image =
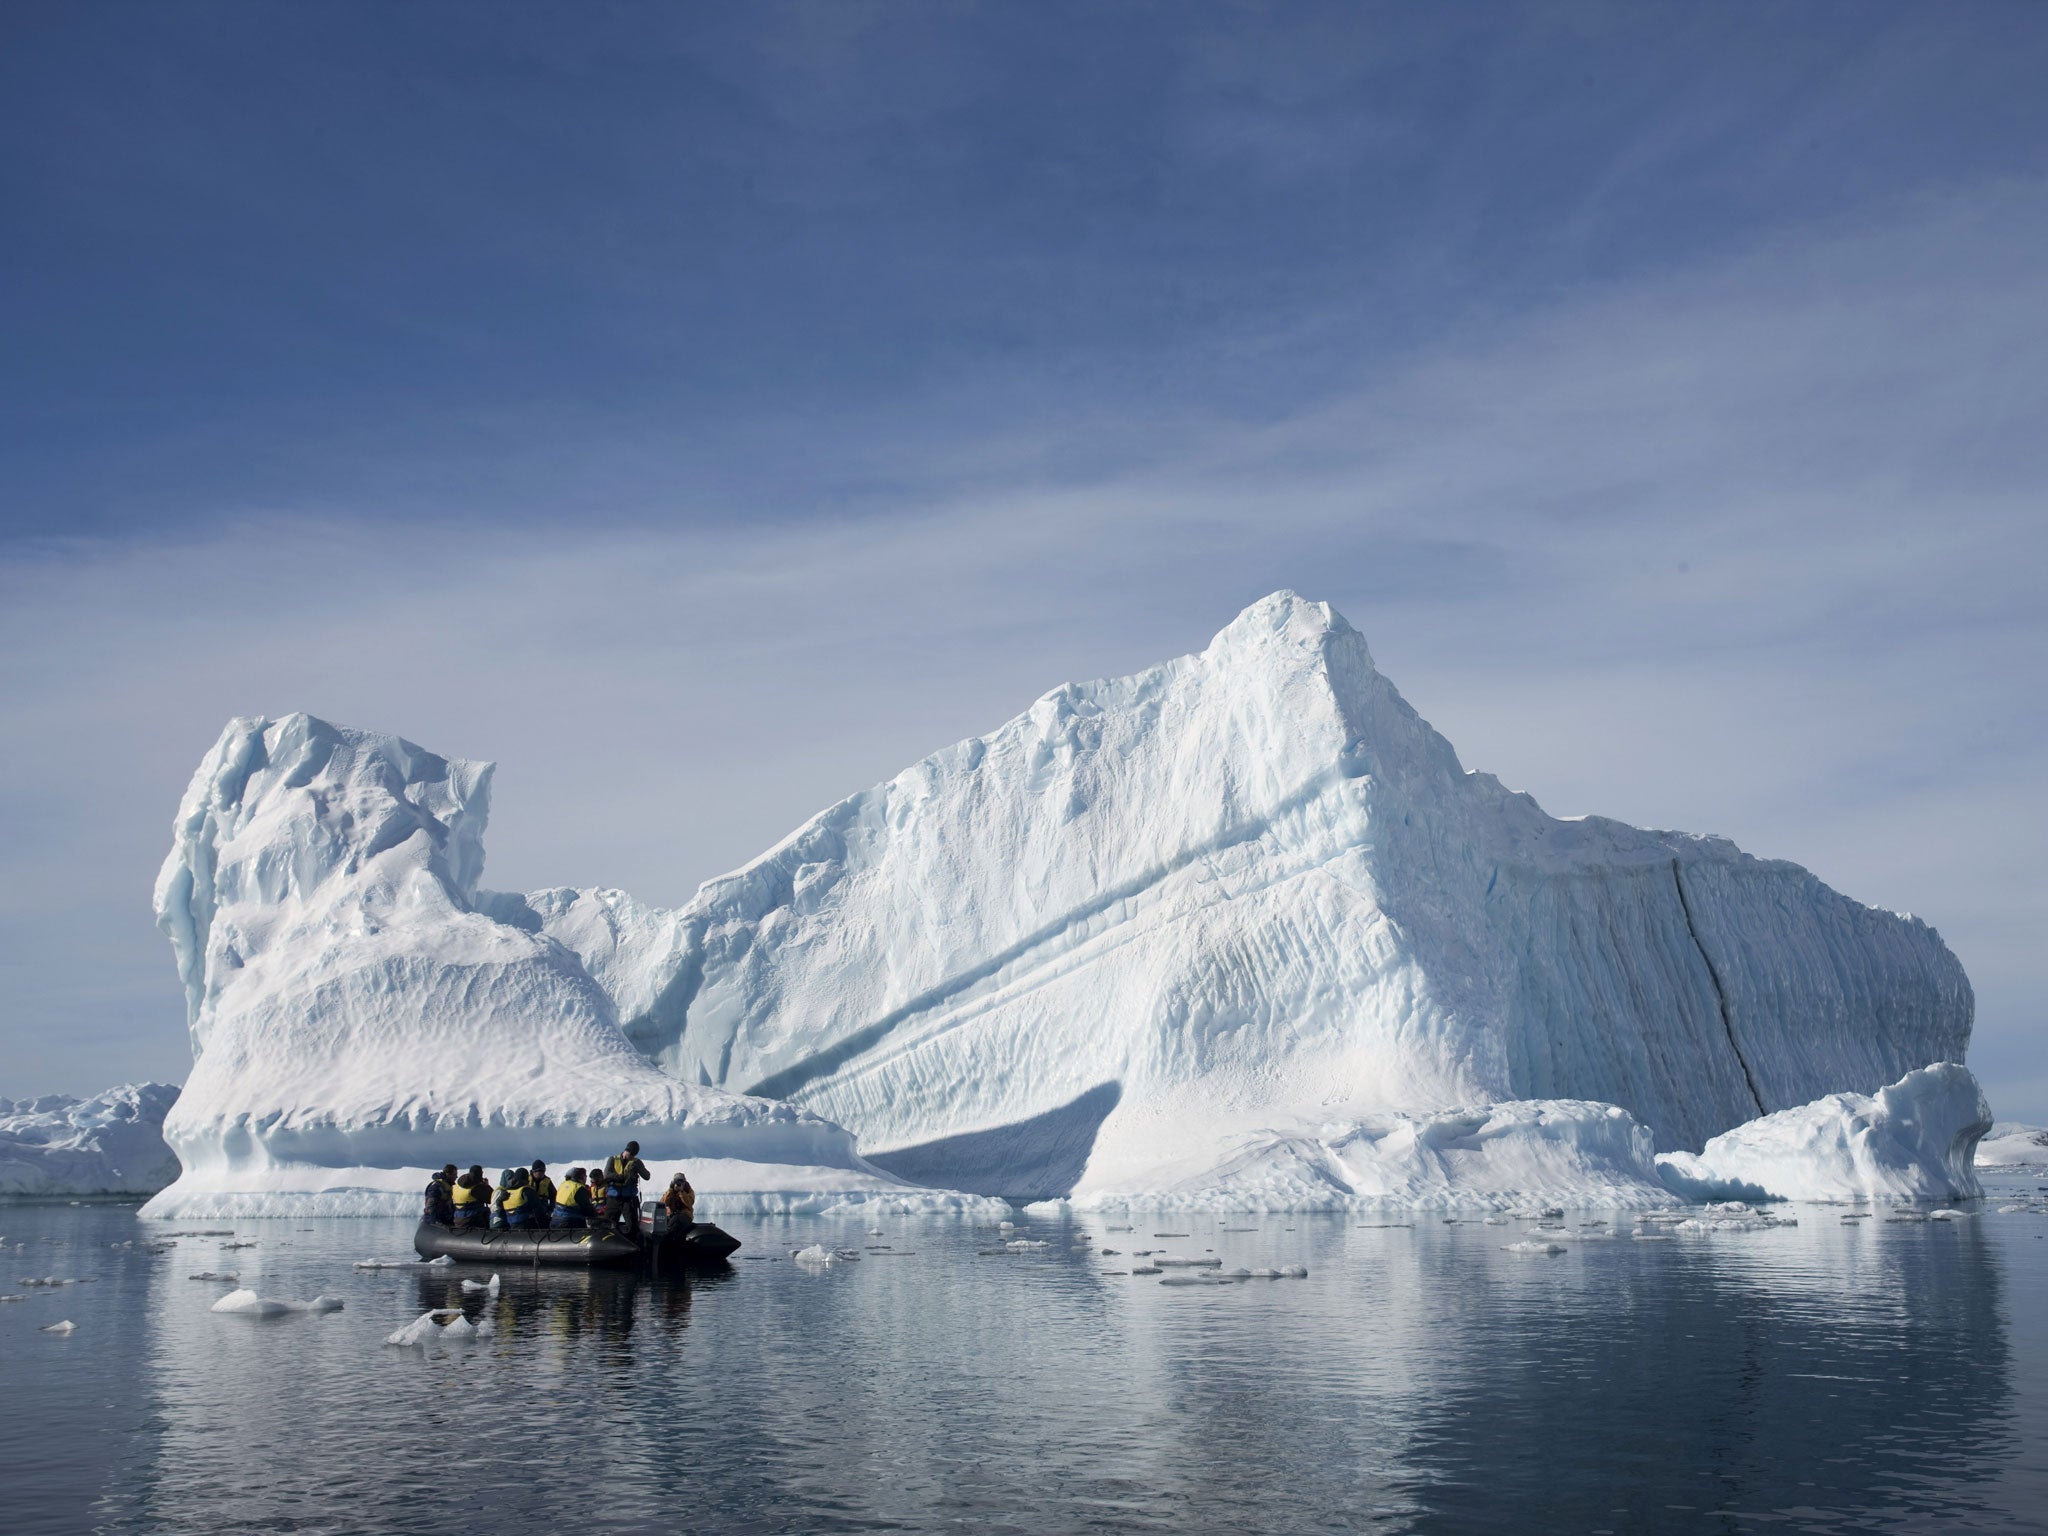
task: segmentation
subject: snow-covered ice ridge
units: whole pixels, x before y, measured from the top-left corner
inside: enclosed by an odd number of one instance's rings
[[[169,1130],[193,1191],[265,1184],[268,1169],[497,1161],[589,1145],[591,1126],[631,1126],[658,1155],[833,1168],[881,1179],[853,1147],[906,1180],[985,1193],[1086,1198],[1196,1186],[1264,1141],[1409,1186],[1385,1158],[1402,1123],[1481,1115],[1489,1148],[1565,1140],[1545,1166],[1610,1187],[1618,1105],[1657,1149],[1695,1148],[1730,1126],[1836,1092],[1869,1092],[1966,1048],[1972,997],[1962,969],[1927,925],[1847,900],[1795,865],[1752,859],[1724,841],[1551,816],[1459,759],[1375,669],[1362,637],[1328,607],[1282,592],[1248,608],[1204,651],[1123,679],[1061,687],[990,735],[958,744],[819,814],[762,857],[667,911],[605,889],[496,894],[478,888],[490,769],[300,716],[234,722],[193,780],[157,895],[189,991],[197,1066]]]
[[[180,1168],[162,1133],[164,1118],[180,1094],[176,1085],[145,1083],[118,1086],[82,1100],[65,1094],[18,1100],[0,1099],[0,1194],[27,1195],[150,1194],[175,1179]]]

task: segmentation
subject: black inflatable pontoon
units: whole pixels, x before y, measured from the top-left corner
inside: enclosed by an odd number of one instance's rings
[[[722,1265],[742,1244],[715,1226],[699,1223],[684,1233],[644,1234],[638,1242],[626,1234],[602,1228],[494,1229],[454,1228],[424,1221],[416,1230],[415,1247],[422,1258],[449,1257],[461,1262],[506,1266],[531,1265],[597,1267],[644,1265],[665,1272]]]

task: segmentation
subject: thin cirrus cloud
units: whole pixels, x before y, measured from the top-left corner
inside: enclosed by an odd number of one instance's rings
[[[1857,217],[1784,228],[1706,261],[1559,295],[1514,317],[1445,326],[1432,344],[1257,421],[1183,400],[1149,415],[1098,392],[973,435],[919,430],[916,410],[863,419],[860,461],[888,466],[888,509],[754,519],[736,489],[678,491],[660,431],[596,421],[576,440],[606,518],[507,525],[452,508],[426,521],[343,504],[245,513],[175,534],[15,544],[0,563],[0,749],[7,761],[0,953],[23,1038],[6,1070],[14,1091],[93,1088],[105,1074],[181,1076],[180,997],[146,899],[181,783],[228,715],[300,708],[500,763],[487,880],[502,886],[611,883],[664,903],[772,843],[808,813],[950,741],[991,727],[1061,680],[1126,671],[1199,646],[1246,601],[1283,584],[1333,601],[1366,632],[1382,665],[1464,755],[1564,815],[1589,811],[1734,836],[1753,852],[1796,858],[1850,894],[1929,917],[1961,954],[1979,989],[1976,1064],[2005,1116],[2048,1115],[2048,1068],[2032,1030],[2048,991],[2032,951],[2048,844],[2035,800],[2048,629],[2036,592],[2048,544],[2040,503],[2048,284],[2029,257],[2048,233],[2048,195],[2018,178],[1890,201]]]

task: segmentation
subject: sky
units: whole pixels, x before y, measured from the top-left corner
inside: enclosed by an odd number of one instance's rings
[[[1068,5],[0,4],[0,1095],[83,1091],[188,1069],[182,995],[149,901],[183,783],[230,716],[303,710],[497,763],[487,885],[608,884],[674,904],[833,801],[1016,713],[1049,688],[1196,651],[1243,606],[1279,587],[1330,601],[1364,631],[1381,667],[1462,754],[1552,810],[1720,834],[1941,929],[1977,988],[1972,1062],[2002,1118],[2048,1123],[2048,817],[2041,808],[2048,702],[2048,8],[2035,4]]]

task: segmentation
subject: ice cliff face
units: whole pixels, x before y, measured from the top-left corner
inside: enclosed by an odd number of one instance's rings
[[[0,1193],[22,1195],[150,1194],[177,1178],[180,1166],[161,1133],[165,1116],[180,1095],[177,1086],[147,1083],[117,1087],[83,1100],[62,1094],[15,1101],[0,1099]]]
[[[195,1068],[164,1130],[185,1172],[152,1210],[251,1209],[231,1198],[272,1189],[333,1194],[333,1169],[375,1188],[378,1170],[600,1156],[631,1134],[650,1156],[800,1167],[799,1182],[892,1183],[860,1163],[847,1132],[796,1106],[677,1081],[652,1066],[620,1031],[612,998],[568,947],[477,909],[490,767],[440,758],[403,741],[296,716],[233,721],[192,779],[155,895],[159,922],[172,939],[187,996]]]
[[[1282,592],[1249,608],[1204,651],[1127,678],[1059,688],[992,734],[956,745],[818,815],[765,855],[669,911],[605,890],[498,894],[477,890],[489,770],[302,717],[235,722],[192,782],[157,897],[190,997],[196,1072],[167,1130],[192,1179],[273,1160],[311,1164],[468,1160],[541,1152],[553,1126],[582,1153],[588,1125],[636,1125],[657,1156],[761,1156],[851,1166],[846,1125],[876,1162],[917,1183],[1029,1197],[1193,1188],[1248,1146],[1314,1148],[1323,1171],[1399,1191],[1472,1163],[1433,1130],[1418,1163],[1386,1138],[1408,1117],[1481,1115],[1486,1146],[1521,1147],[1557,1133],[1596,1182],[1648,1164],[1600,1107],[1618,1105],[1668,1150],[1835,1091],[1869,1091],[1965,1049],[1972,1001],[1962,970],[1929,927],[1845,899],[1796,866],[1752,859],[1724,841],[1553,817],[1459,759],[1376,670],[1362,637],[1327,607]]]
[[[1282,592],[1249,608],[1203,652],[1127,678],[1059,688],[991,735],[956,745],[818,815],[758,861],[707,886],[680,912],[651,912],[612,892],[547,892],[530,899],[531,920],[583,956],[617,1000],[625,1034],[677,1078],[795,1100],[853,1128],[876,1159],[918,1178],[1052,1191],[1142,1187],[1225,1136],[1402,1110],[1548,1098],[1610,1101],[1653,1128],[1660,1147],[1691,1147],[1741,1121],[1840,1089],[1872,1089],[1932,1060],[1961,1058],[1972,1013],[1962,969],[1926,925],[1847,900],[1795,865],[1752,859],[1722,840],[1645,831],[1600,819],[1560,821],[1460,761],[1375,668],[1363,638],[1328,607]]]

